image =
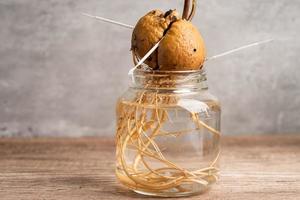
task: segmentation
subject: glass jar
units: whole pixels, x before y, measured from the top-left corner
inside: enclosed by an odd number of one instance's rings
[[[131,85],[124,95],[120,98],[117,104],[116,162],[116,176],[123,185],[132,190],[140,194],[156,196],[169,197],[187,196],[197,194],[206,190],[214,183],[218,180],[218,176],[219,168],[218,163],[220,151],[220,116],[221,110],[219,102],[214,96],[209,93],[206,81],[206,75],[204,70],[197,71],[167,72],[150,72],[139,70],[135,70]]]

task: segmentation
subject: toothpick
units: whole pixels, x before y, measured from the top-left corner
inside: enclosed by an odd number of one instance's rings
[[[267,39],[269,40],[265,40],[257,42],[256,42],[239,47],[222,53],[221,54],[215,55],[206,59],[206,61],[214,60],[215,59],[229,55],[245,49],[251,48],[252,47],[257,46],[274,41],[274,39]],[[82,15],[99,20],[109,23],[124,27],[130,29],[134,29],[134,26],[130,25],[120,22],[102,17],[98,16],[91,15],[86,13],[82,13]],[[130,70],[128,74],[131,75],[132,75],[134,70],[144,62],[154,51],[158,48],[159,44],[163,38],[156,44],[153,47],[138,63],[135,67]]]
[[[135,27],[131,25],[130,25],[120,22],[113,20],[98,16],[91,15],[86,13],[82,13],[82,15],[92,18],[103,21],[109,23],[110,23],[124,27],[129,29],[133,29]]]
[[[208,58],[205,60],[207,61],[219,58],[225,56],[229,55],[242,50],[256,46],[274,41],[274,39],[267,39],[269,40],[265,40],[249,44],[233,49],[222,53]]]
[[[134,70],[139,66],[144,63],[145,60],[157,49],[160,43],[163,39],[165,37],[163,37],[159,40],[160,41],[156,43],[147,53],[137,64],[136,66],[129,71],[128,75],[132,75]]]

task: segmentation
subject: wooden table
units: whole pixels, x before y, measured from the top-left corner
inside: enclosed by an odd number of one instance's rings
[[[138,195],[123,188],[117,183],[114,174],[114,142],[109,139],[90,138],[70,139],[15,139],[1,138],[0,143],[0,200],[51,200],[57,199],[64,200],[68,199],[73,200],[140,199],[145,197]],[[216,200],[237,199],[241,200],[266,199],[292,200],[300,199],[300,136],[249,136],[245,137],[224,137],[223,142],[221,165],[221,181],[205,194],[184,199],[209,199]]]

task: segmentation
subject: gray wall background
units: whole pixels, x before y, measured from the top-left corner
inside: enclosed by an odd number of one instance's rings
[[[173,8],[182,9],[183,0],[113,0],[0,0],[0,136],[86,136],[95,135],[114,136],[115,101],[127,87],[129,80],[126,74],[132,65],[131,57],[129,52],[131,31],[114,25],[104,23],[82,16],[81,11],[125,22],[134,25],[139,17],[154,8],[168,9]],[[263,134],[300,133],[300,45],[299,41],[300,21],[300,0],[199,0],[198,12],[194,20],[205,38],[209,55],[213,55],[248,43],[275,37],[276,42],[247,50],[207,63],[206,67],[211,91],[218,96],[223,105],[222,124],[224,134]]]

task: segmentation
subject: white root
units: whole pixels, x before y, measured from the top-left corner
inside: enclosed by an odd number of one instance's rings
[[[121,117],[118,122],[118,127],[128,127],[123,129],[118,129],[117,138],[117,159],[119,167],[122,171],[117,171],[117,175],[120,181],[129,188],[134,189],[151,192],[160,192],[175,189],[180,192],[192,192],[192,190],[183,186],[189,184],[198,184],[204,187],[217,180],[217,175],[219,170],[217,167],[217,162],[219,158],[219,151],[211,163],[205,168],[192,171],[181,167],[177,164],[167,159],[159,146],[155,140],[158,137],[165,137],[170,134],[162,129],[163,124],[169,120],[166,108],[160,107],[161,103],[165,105],[170,104],[175,104],[174,99],[178,100],[177,97],[171,96],[167,98],[162,98],[155,92],[144,92],[135,99],[131,105],[127,102],[123,103],[118,112]],[[191,118],[199,129],[202,128],[207,129],[209,133],[219,136],[219,132],[203,122],[196,113],[191,113]],[[135,158],[132,160],[127,160],[126,155],[129,148],[131,152],[135,152]],[[151,166],[153,159],[157,163],[161,163],[162,167],[155,167]],[[187,134],[184,130],[178,134]],[[162,130],[164,134],[161,134]]]

